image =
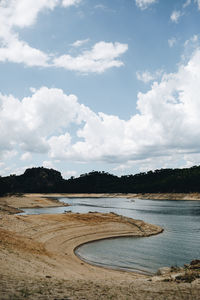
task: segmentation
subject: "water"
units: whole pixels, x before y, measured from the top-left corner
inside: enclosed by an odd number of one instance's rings
[[[188,201],[146,200],[135,199],[135,201],[124,198],[63,198],[59,200],[72,205],[68,207],[40,208],[34,209],[24,209],[24,214],[57,213],[62,213],[66,211],[85,213],[90,211],[107,212],[112,212],[136,219],[140,219],[150,223],[159,225],[164,228],[164,232],[156,236],[141,238],[131,238],[127,237],[103,240],[86,244],[77,249],[76,253],[85,260],[91,263],[113,268],[131,270],[137,270],[144,273],[154,273],[159,268],[163,266],[168,266],[175,265],[180,266],[200,256],[200,201]]]

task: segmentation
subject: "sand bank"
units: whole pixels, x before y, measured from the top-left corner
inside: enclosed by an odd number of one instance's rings
[[[133,198],[146,199],[164,200],[183,200],[196,201],[200,201],[200,193],[141,193],[139,194],[133,194],[127,197]]]
[[[51,194],[15,194],[17,195],[13,195],[2,197],[0,197],[0,215],[3,214],[13,214],[23,211],[20,209],[27,208],[38,208],[51,207],[68,206],[68,204],[62,203],[55,198],[61,197],[60,196],[60,194],[55,194],[57,195]],[[49,198],[51,197],[56,197],[54,198]]]
[[[132,273],[121,272],[105,269],[90,265],[81,261],[74,253],[74,249],[81,244],[90,241],[109,237],[122,236],[147,236],[160,233],[163,230],[158,226],[147,224],[142,221],[134,220],[113,214],[102,214],[98,213],[80,214],[67,213],[60,215],[37,215],[27,216],[5,215],[1,216],[0,221],[0,234],[1,246],[0,257],[1,263],[0,274],[6,276],[30,278],[36,279],[40,277],[44,279],[45,277],[67,280],[72,280],[103,281],[116,281],[121,282],[123,281],[130,282],[135,278],[145,278],[145,276]]]
[[[116,198],[114,197],[121,198],[130,198],[149,199],[170,200],[195,200],[199,201],[200,199],[200,193],[137,193],[139,194],[133,193],[97,193],[99,194],[93,193],[84,193],[86,194],[80,193],[57,193],[53,194],[24,194],[25,199],[26,197],[33,200],[36,198],[41,199],[41,201],[45,199],[45,198],[51,200],[49,197],[58,198],[66,197],[73,198]]]
[[[21,260],[20,265],[13,261],[9,255],[6,260],[5,272],[10,271],[7,266],[11,265],[12,272],[36,275],[49,275],[61,278],[69,278],[73,277],[83,279],[87,275],[88,279],[96,277],[100,279],[112,276],[117,277],[122,277],[117,272],[106,270],[99,271],[99,267],[90,266],[76,257],[74,253],[74,248],[83,243],[94,240],[111,237],[122,236],[147,236],[160,233],[163,229],[158,226],[148,224],[138,220],[134,220],[113,214],[103,214],[97,213],[81,214],[67,213],[60,215],[40,215],[24,216],[6,215],[1,217],[0,222],[0,236],[5,249],[12,249],[13,253],[18,253],[19,257],[15,261]],[[29,264],[25,264],[27,257]]]

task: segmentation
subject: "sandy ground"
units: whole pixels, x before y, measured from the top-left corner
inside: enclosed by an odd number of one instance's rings
[[[151,277],[134,273],[106,269],[90,265],[80,260],[74,253],[74,248],[83,243],[102,238],[118,236],[147,236],[162,232],[162,228],[138,220],[134,220],[113,214],[102,214],[98,213],[80,214],[68,213],[57,215],[40,215],[24,216],[10,215],[4,211],[0,218],[0,299],[50,299],[54,300],[81,299],[95,300],[100,299],[134,299],[138,300],[157,299],[184,299],[200,299],[200,279],[195,279],[190,283],[182,281],[178,283],[175,279],[176,273],[172,273],[160,276]],[[0,198],[0,202],[12,208],[33,207],[37,204],[49,206],[57,203],[42,197],[43,195],[28,195],[21,197]]]
[[[85,198],[97,198],[108,197],[112,198],[116,197],[121,198],[130,198],[149,199],[170,200],[194,200],[200,201],[200,193],[141,193],[137,194],[129,193],[125,194],[121,193],[108,193],[96,194],[92,193],[88,194],[71,194],[67,193],[69,194],[38,194],[38,196],[55,197],[69,197],[74,198],[78,197]],[[37,195],[35,194],[27,194],[25,195],[31,197]]]
[[[196,201],[200,201],[200,193],[146,193],[144,194],[130,194],[130,198],[148,199],[165,200],[185,200]]]
[[[0,197],[0,215],[3,214],[11,214],[21,212],[23,208],[34,208],[53,207],[64,206],[68,206],[68,204],[62,203],[62,204],[56,199],[60,196],[62,197],[61,195],[57,194],[56,195],[52,194],[20,194],[18,195],[14,195],[2,197]],[[47,197],[56,197],[54,198],[49,198]]]

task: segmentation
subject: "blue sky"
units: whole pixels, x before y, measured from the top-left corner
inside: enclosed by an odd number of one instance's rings
[[[93,170],[104,170],[117,175],[135,173],[152,169],[170,167],[188,167],[199,163],[200,129],[199,111],[200,95],[200,50],[199,46],[200,10],[200,0],[194,0],[62,0],[0,0],[0,7],[0,175],[4,176],[11,173],[20,174],[28,167],[37,166],[51,167],[61,171],[64,177],[75,176]]]

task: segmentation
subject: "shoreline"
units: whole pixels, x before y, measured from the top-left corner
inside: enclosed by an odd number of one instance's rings
[[[24,273],[27,277],[30,272],[34,276],[42,276],[41,272],[36,272],[34,265],[36,262],[33,253],[37,253],[39,260],[44,256],[48,263],[43,265],[43,268],[46,269],[47,265],[52,264],[52,258],[54,263],[54,269],[48,268],[47,273],[58,278],[62,277],[69,280],[69,274],[77,279],[82,279],[86,278],[91,281],[95,273],[96,278],[100,279],[112,277],[118,280],[136,278],[145,278],[147,275],[140,274],[136,272],[129,272],[102,267],[100,271],[98,266],[83,262],[75,253],[75,249],[86,243],[109,238],[126,237],[146,237],[160,233],[164,230],[159,226],[146,223],[140,220],[135,220],[117,215],[112,213],[107,214],[95,213],[86,214],[66,213],[67,214],[47,215],[32,215],[26,216],[4,215],[1,219],[0,237],[3,243],[5,242],[5,248],[12,248],[13,254],[16,250],[17,258],[21,257],[22,261],[28,256],[29,263],[28,270],[25,262],[21,263],[20,270],[17,269],[20,267],[13,264],[13,259],[3,267],[1,269],[5,271],[9,264],[14,272]],[[62,268],[58,268],[57,264],[62,264]],[[65,267],[68,271],[66,274]],[[9,254],[7,259],[9,260]]]
[[[73,194],[69,193],[34,193],[36,194],[30,193],[25,194],[18,194],[8,195],[0,198],[0,215],[5,214],[14,214],[22,212],[22,208],[43,208],[54,207],[69,206],[68,204],[60,202],[58,198],[100,198],[98,199],[105,198],[126,198],[134,201],[134,199],[147,200],[164,200],[179,201],[177,200],[186,201],[200,201],[200,193],[144,193],[136,194],[128,193],[130,194],[114,193],[102,193],[98,194],[90,193],[86,194],[80,193]]]
[[[53,194],[39,194],[37,195],[42,195],[48,198],[48,197],[53,198],[60,198],[64,197],[71,198],[113,198],[121,198],[136,199],[138,198],[142,200],[146,199],[151,200],[155,199],[156,200],[177,200],[196,201],[200,201],[200,193],[136,193],[85,193],[60,193],[57,193]],[[31,195],[35,195],[37,194],[33,194]],[[24,194],[27,195],[29,194]]]
[[[173,200],[178,201],[176,200],[195,201],[200,201],[200,193],[136,193],[84,193],[46,193],[42,194],[38,193],[39,194],[24,194],[24,196],[33,197],[37,197],[49,199],[68,198],[123,198],[132,199],[151,200]]]
[[[17,299],[35,300],[40,299],[48,300],[59,299],[71,299],[76,300],[85,299],[89,300],[110,299],[122,300],[127,299],[132,300],[133,298],[143,300],[152,299],[157,300],[162,293],[164,299],[172,299],[176,300],[191,299],[182,297],[185,292],[190,293],[191,287],[188,283],[180,282],[177,289],[176,275],[185,274],[185,270],[170,271],[166,274],[153,276],[139,273],[135,271],[112,269],[91,264],[80,259],[75,253],[75,249],[83,244],[97,240],[111,238],[127,236],[149,236],[160,233],[164,230],[158,226],[146,223],[140,220],[135,220],[111,213],[107,214],[95,213],[80,214],[76,213],[68,213],[49,215],[13,215],[15,210],[25,207],[50,207],[61,206],[59,200],[55,200],[56,197],[69,197],[70,194],[27,194],[0,198],[0,208],[6,208],[0,211],[0,261],[1,265],[0,272],[0,300]],[[192,300],[198,299],[200,288],[200,279],[195,279],[192,284]],[[94,193],[86,196],[94,197]],[[108,194],[101,194],[101,197],[106,196]],[[74,197],[81,196],[77,193]],[[113,193],[111,197],[117,197]]]
[[[186,201],[200,201],[200,193],[140,193],[138,194],[132,195],[131,198],[138,198],[142,200],[164,200],[179,201],[177,200]]]
[[[146,272],[138,269],[126,268],[115,267],[110,265],[108,265],[104,266],[103,264],[92,262],[91,261],[84,258],[79,254],[76,252],[78,249],[79,248],[87,244],[88,244],[99,241],[116,239],[126,237],[132,237],[134,238],[143,237],[145,236],[131,235],[123,235],[125,236],[119,235],[120,236],[115,235],[117,236],[112,236],[104,237],[99,239],[95,239],[90,241],[87,241],[78,245],[73,249],[74,255],[75,255],[82,261],[92,266],[96,266],[104,269],[108,269],[116,271],[124,272],[128,272],[132,273],[136,275],[142,275],[146,276],[151,277],[155,275],[155,273]],[[159,232],[151,234],[145,237],[147,237],[157,235],[162,233],[164,230],[162,227],[161,230]]]

